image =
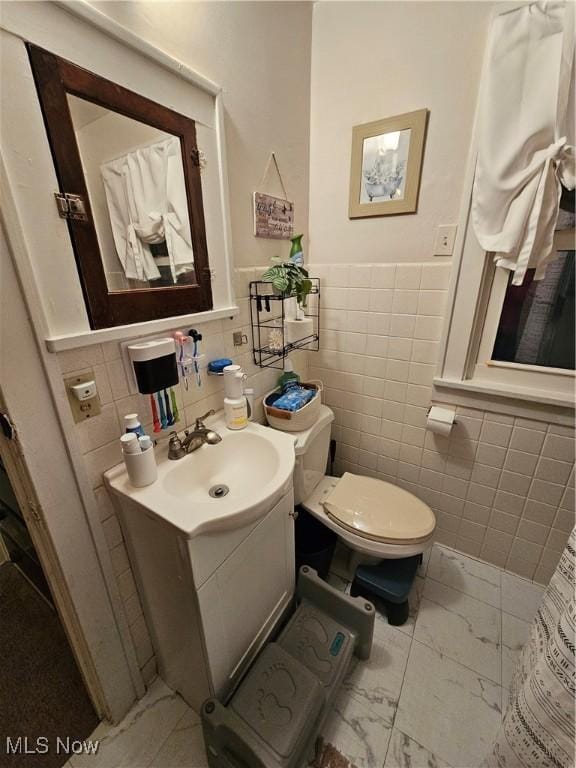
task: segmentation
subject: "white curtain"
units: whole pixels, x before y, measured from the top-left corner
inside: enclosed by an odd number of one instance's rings
[[[536,267],[535,279],[543,279],[547,263],[554,258],[552,243],[562,184],[572,190],[575,183],[575,155],[566,135],[566,127],[574,48],[574,17],[572,3],[537,2],[498,16],[493,23],[487,49],[487,61],[480,96],[478,132],[478,153],[472,200],[472,220],[478,241],[484,250],[495,253],[496,265],[514,271],[513,285],[521,285],[527,268]]]
[[[160,273],[149,246],[165,241],[169,257],[169,263],[173,281],[177,281],[177,276],[192,269],[193,255],[186,191],[182,164],[180,142],[177,137],[172,137],[149,146],[138,149],[102,165],[101,170],[116,250],[127,278],[142,280],[154,280],[160,278]]]
[[[575,734],[574,701],[576,691],[575,668],[576,605],[575,601],[576,533],[574,529],[533,621],[529,640],[523,649],[511,684],[509,705],[492,750],[483,763],[483,768],[575,768]]]

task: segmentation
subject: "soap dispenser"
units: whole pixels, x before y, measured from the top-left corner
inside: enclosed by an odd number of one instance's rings
[[[284,362],[284,371],[278,380],[278,386],[281,391],[287,383],[291,381],[298,383],[300,382],[300,377],[294,370],[292,361],[287,357]]]
[[[245,428],[248,423],[248,404],[243,392],[243,383],[246,378],[246,374],[244,373],[239,365],[231,365],[223,369],[225,389],[224,407],[225,419],[227,427],[232,430],[239,430]]]

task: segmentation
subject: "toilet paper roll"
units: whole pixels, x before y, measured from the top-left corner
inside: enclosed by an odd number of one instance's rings
[[[451,409],[443,408],[436,406],[432,406],[428,412],[426,428],[436,434],[447,436],[449,435],[455,422],[455,410]]]

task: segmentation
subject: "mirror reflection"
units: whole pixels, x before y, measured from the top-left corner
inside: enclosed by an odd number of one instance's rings
[[[82,163],[109,292],[196,285],[193,251],[180,139],[176,136],[67,93],[67,98]]]

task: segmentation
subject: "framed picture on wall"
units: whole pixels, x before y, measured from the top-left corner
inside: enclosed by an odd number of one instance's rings
[[[353,127],[350,183],[349,218],[391,215],[416,212],[428,114],[427,108],[360,125]]]

